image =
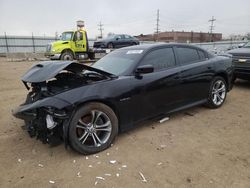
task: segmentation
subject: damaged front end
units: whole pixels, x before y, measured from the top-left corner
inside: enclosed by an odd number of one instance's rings
[[[35,137],[40,140],[44,143],[47,143],[53,145],[59,145],[65,136],[63,130],[64,123],[68,121],[72,110],[67,110],[67,108],[59,110],[62,106],[70,106],[70,104],[63,101],[59,99],[53,98],[47,98],[34,102],[32,97],[28,94],[26,102],[15,109],[13,113],[15,117],[19,118],[24,120],[25,124],[25,128],[31,137]]]
[[[40,63],[34,66],[23,75],[22,80],[25,86],[29,91],[25,102],[13,111],[13,115],[18,118],[24,120],[26,129],[31,137],[35,137],[44,143],[48,143],[52,145],[58,145],[63,139],[67,144],[68,128],[70,119],[74,111],[75,107],[69,100],[63,98],[57,97],[57,95],[66,91],[96,82],[107,79],[113,75],[88,66],[73,62],[67,61],[65,62],[46,62]]]

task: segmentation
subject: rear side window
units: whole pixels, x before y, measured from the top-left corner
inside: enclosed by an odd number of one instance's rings
[[[180,62],[180,63],[184,65],[199,61],[200,60],[197,50],[192,48],[178,47],[177,46],[178,55]]]
[[[132,37],[128,35],[124,35],[125,37],[125,39],[131,39]]]
[[[205,60],[206,59],[206,55],[203,51],[199,50],[197,50],[200,58],[201,60]]]
[[[160,49],[157,49],[153,51],[146,55],[141,64],[142,65],[149,65],[147,64],[153,65],[155,71],[157,71],[161,70],[175,66],[175,58],[174,53],[172,48],[164,48]]]

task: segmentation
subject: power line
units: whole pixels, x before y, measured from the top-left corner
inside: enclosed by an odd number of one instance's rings
[[[159,24],[160,18],[159,20],[160,15],[159,8],[157,11],[156,25],[156,32],[155,30],[156,36],[156,42],[158,39],[158,35],[160,31]]]
[[[214,17],[214,16],[211,17],[213,18],[208,21],[211,22],[210,29],[210,42],[214,41],[213,40],[213,32],[215,25],[214,27],[214,23],[216,20]]]
[[[103,24],[101,22],[98,24],[99,28],[98,30],[100,31],[100,38],[103,38],[103,33],[104,27],[103,29]]]

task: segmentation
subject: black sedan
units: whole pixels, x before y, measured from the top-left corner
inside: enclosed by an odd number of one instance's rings
[[[235,70],[234,79],[238,78],[246,80],[250,80],[250,42],[248,42],[240,48],[231,50],[227,52],[233,56],[233,61],[235,68]]]
[[[118,35],[116,34],[117,35],[112,35],[107,37],[107,38],[99,40],[95,42],[94,43],[93,47],[96,48],[110,48],[108,49],[124,47],[128,46],[137,45],[139,44],[139,40],[138,39],[134,37],[129,35],[123,34]]]
[[[230,91],[233,72],[232,59],[228,57],[212,55],[202,49],[190,45],[170,44],[160,44],[156,45],[143,45],[124,48],[114,51],[96,62],[92,67],[70,61],[60,62],[43,62],[32,67],[22,78],[23,83],[29,91],[26,102],[18,107],[14,112],[14,116],[25,120],[26,127],[31,136],[35,136],[45,143],[55,144],[62,138],[66,144],[82,154],[89,154],[101,151],[109,147],[119,132],[130,129],[140,122],[151,118],[185,109],[194,106],[204,104],[211,108],[218,108],[224,103],[228,91]]]

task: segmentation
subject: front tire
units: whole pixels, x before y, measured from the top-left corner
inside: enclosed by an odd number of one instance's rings
[[[65,51],[65,53],[64,51],[60,58],[62,60],[71,61],[75,58],[74,57],[73,53],[69,51]]]
[[[213,109],[218,108],[222,106],[226,98],[227,92],[227,86],[226,82],[224,78],[220,76],[216,76],[212,81],[211,83],[209,92],[207,105],[208,107]]]
[[[107,48],[112,49],[114,48],[114,44],[112,43],[108,43]]]
[[[69,132],[69,142],[71,147],[78,152],[84,154],[91,154],[99,152],[108,148],[114,140],[118,133],[118,121],[117,117],[112,109],[106,105],[101,103],[97,103],[93,102],[94,103],[89,103],[79,108],[74,115],[70,123]]]

